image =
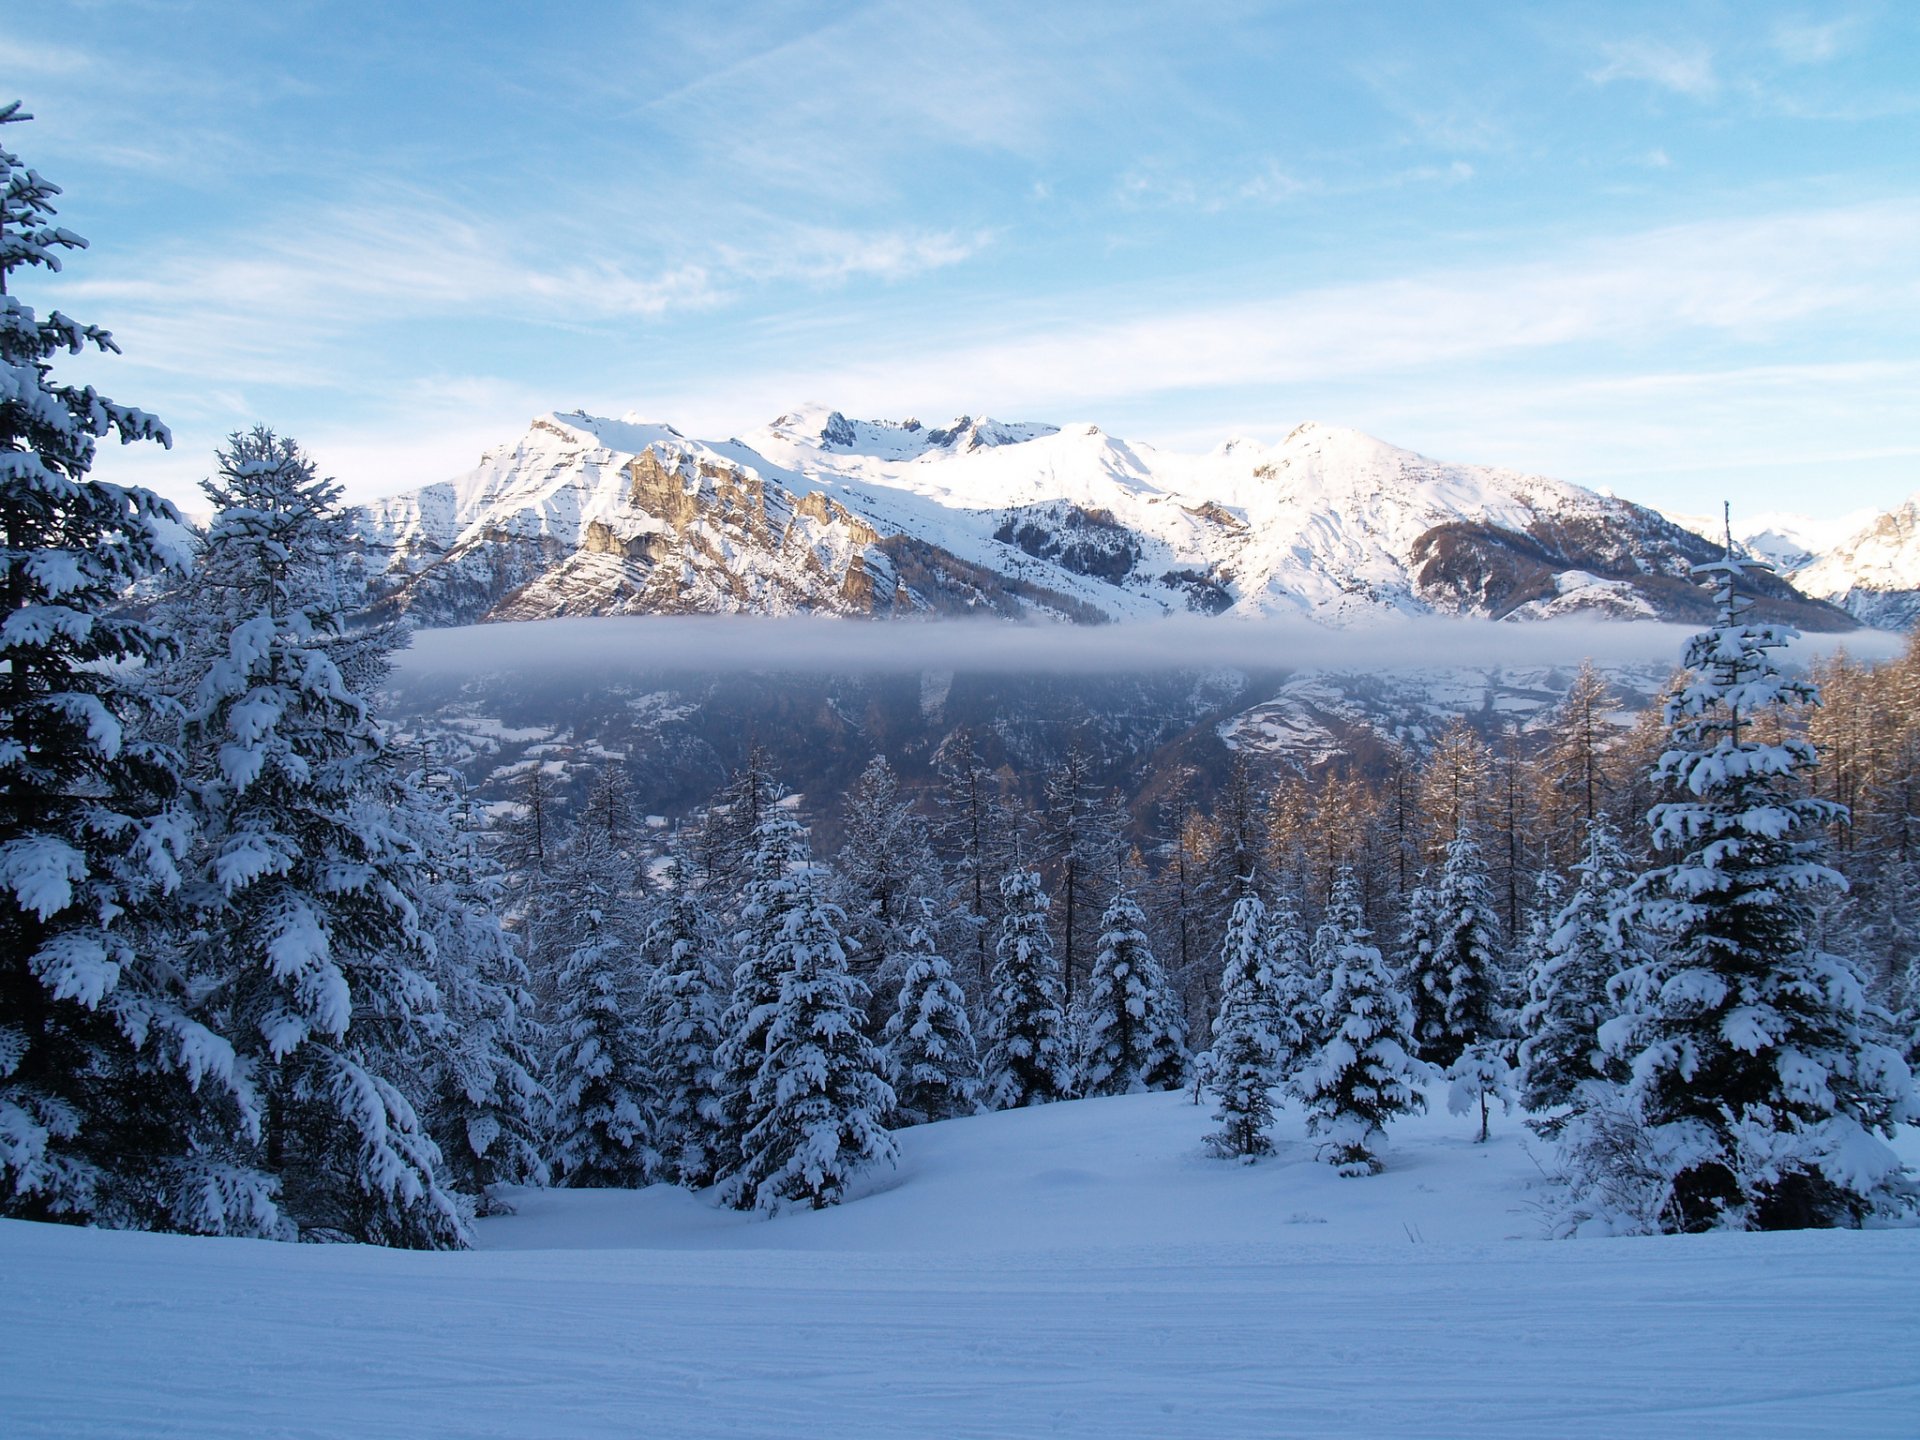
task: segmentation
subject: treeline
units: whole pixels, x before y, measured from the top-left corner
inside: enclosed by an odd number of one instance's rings
[[[943,749],[937,795],[908,797],[879,756],[844,800],[838,853],[816,857],[799,802],[754,758],[693,820],[663,838],[636,824],[611,758],[578,814],[565,814],[536,762],[503,824],[482,818],[457,777],[397,745],[368,703],[404,630],[372,622],[338,495],[293,443],[261,428],[232,438],[205,487],[216,516],[190,546],[172,508],[148,493],[89,478],[97,439],[168,440],[158,420],[51,377],[58,353],[113,346],[105,333],[28,307],[0,286],[0,507],[7,601],[0,644],[0,1210],[9,1215],[206,1233],[450,1247],[510,1184],[714,1186],[723,1203],[768,1211],[834,1203],[894,1154],[893,1130],[954,1115],[1193,1083],[1216,1098],[1214,1151],[1248,1160],[1268,1151],[1275,1093],[1297,1098],[1328,1162],[1355,1176],[1379,1169],[1386,1126],[1441,1078],[1464,1110],[1518,1099],[1564,1155],[1567,1230],[1854,1224],[1912,1200],[1885,1136],[1916,1113],[1910,1071],[1920,979],[1913,936],[1916,657],[1875,669],[1829,661],[1827,706],[1772,662],[1787,633],[1748,621],[1739,564],[1709,566],[1720,622],[1693,640],[1663,712],[1615,726],[1600,677],[1584,670],[1542,744],[1488,743],[1462,725],[1376,774],[1266,775],[1243,753],[1206,810],[1175,795],[1144,833],[1072,751],[1028,809],[958,734]],[[57,264],[83,242],[52,223],[54,188],[2,150],[4,273]]]

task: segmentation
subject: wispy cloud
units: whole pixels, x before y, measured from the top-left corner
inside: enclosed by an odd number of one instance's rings
[[[1603,62],[1589,72],[1589,78],[1600,85],[1618,81],[1640,81],[1696,100],[1711,100],[1721,89],[1713,53],[1704,43],[1677,44],[1647,39],[1633,39],[1603,43],[1601,47]]]
[[[732,378],[729,383],[767,397],[825,393],[877,413],[902,413],[928,396],[976,395],[1060,414],[1060,407],[1214,387],[1302,384],[1343,376],[1371,377],[1492,357],[1700,333],[1759,338],[1811,317],[1845,314],[1888,316],[1920,309],[1920,283],[1909,262],[1920,243],[1920,203],[1897,203],[1678,226],[1577,247],[1556,257],[1300,291],[1214,306],[1142,311],[1122,319],[1075,320],[1056,311],[987,334],[930,336],[924,347],[834,363],[823,359],[806,372]]]
[[[1857,17],[1845,16],[1822,21],[1784,20],[1776,22],[1769,31],[1769,44],[1776,54],[1790,63],[1801,65],[1820,65],[1831,61],[1848,49],[1860,27]]]
[[[119,333],[133,363],[213,380],[334,387],[352,383],[356,370],[338,365],[337,346],[398,322],[431,318],[491,319],[567,328],[714,309],[754,286],[788,281],[826,287],[868,277],[890,282],[963,262],[989,243],[991,236],[906,228],[871,231],[821,226],[759,227],[763,243],[640,242],[638,254],[611,251],[583,235],[556,244],[556,231],[590,228],[561,222],[532,236],[504,219],[489,220],[428,195],[387,195],[303,213],[237,236],[217,248],[142,260],[138,268],[75,279],[63,293],[92,307]],[[555,264],[553,253],[580,257]]]
[[[1270,207],[1308,198],[1351,196],[1423,185],[1454,186],[1474,179],[1476,167],[1464,160],[1343,174],[1335,178],[1300,173],[1271,159],[1248,166],[1204,173],[1158,164],[1138,164],[1122,174],[1114,186],[1113,197],[1126,208],[1188,210],[1215,215],[1241,206]]]

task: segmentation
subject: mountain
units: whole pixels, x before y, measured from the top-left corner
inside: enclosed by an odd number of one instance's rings
[[[1802,594],[1844,609],[1863,625],[1909,631],[1920,618],[1920,494],[1888,512],[1861,510],[1830,519],[1779,512],[1764,512],[1733,523],[1734,543],[1772,566]],[[1667,512],[1667,519],[1712,541],[1724,534],[1722,519]]]
[[[855,420],[817,405],[788,413],[744,437],[698,442],[665,422],[550,413],[460,477],[372,504],[362,512],[362,530],[390,606],[429,624],[621,613],[1039,614],[1089,622],[1190,612],[1298,616],[1340,626],[1387,613],[1533,619],[1573,613],[1697,622],[1707,617],[1705,597],[1686,579],[1689,565],[1718,554],[1711,542],[1650,509],[1541,476],[1433,461],[1351,430],[1305,423],[1274,446],[1236,438],[1203,455],[1176,454],[1111,436],[1092,424],[1059,427],[964,416],[947,425]],[[1847,628],[1846,615],[1769,581],[1768,609],[1809,629]]]
[[[1793,571],[1788,578],[1804,592],[1844,608],[1863,623],[1881,628],[1908,630],[1920,619],[1920,495],[1914,496],[1895,509],[1872,518],[1859,529]]]

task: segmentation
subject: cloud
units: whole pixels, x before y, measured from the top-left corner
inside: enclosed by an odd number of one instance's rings
[[[1774,23],[1769,34],[1769,46],[1782,58],[1792,64],[1805,65],[1823,64],[1835,58],[1848,47],[1858,26],[1855,17],[1846,17],[1821,23],[1785,20]]]
[[[61,46],[0,37],[0,68],[16,78],[25,76],[54,77],[77,75],[93,68],[95,62],[92,56],[80,51]]]
[[[1705,44],[1677,45],[1643,39],[1603,43],[1604,64],[1589,72],[1589,79],[1600,85],[1623,80],[1644,82],[1693,99],[1708,100],[1716,96],[1720,88],[1712,51]]]
[[[1602,665],[1677,664],[1690,629],[1678,626],[1572,621],[1525,624],[1443,619],[1397,619],[1338,631],[1302,622],[1184,618],[1093,627],[958,621],[928,622],[713,616],[581,618],[422,630],[397,660],[402,677],[428,679],[514,672],[531,678],[589,673],[611,683],[665,673],[767,672],[853,674],[953,671],[998,674],[1120,674],[1159,671],[1440,669],[1572,665],[1587,657]],[[1802,653],[1816,653],[1843,643],[1851,653],[1868,657],[1899,652],[1899,637],[1856,631],[1845,637],[1806,637]]]
[[[1344,377],[1378,381],[1390,373],[1580,347],[1635,344],[1705,332],[1752,343],[1809,320],[1843,314],[1888,320],[1920,309],[1920,290],[1909,261],[1920,245],[1920,203],[1890,203],[1668,227],[1572,248],[1554,257],[1312,289],[1238,302],[1137,312],[1124,318],[1077,320],[1060,305],[1028,307],[1025,321],[974,334],[952,334],[834,364],[817,345],[805,371],[728,376],[733,402],[779,403],[796,394],[827,394],[839,405],[875,414],[905,413],[932,396],[980,395],[996,408],[1060,415],[1060,409],[1218,387],[1320,384]]]
[[[99,271],[67,283],[62,302],[91,305],[119,336],[132,364],[205,380],[334,389],[353,386],[365,366],[340,362],[341,345],[404,321],[482,318],[573,329],[713,309],[729,304],[750,287],[787,282],[830,287],[863,278],[893,281],[962,263],[992,242],[988,234],[902,228],[867,230],[818,226],[742,225],[740,231],[770,236],[761,244],[639,237],[631,252],[614,251],[588,234],[555,239],[562,221],[542,230],[537,248],[508,220],[484,218],[435,196],[412,192],[373,195],[286,217],[210,249],[142,259],[116,274]],[[559,265],[546,258],[555,252],[583,257]]]

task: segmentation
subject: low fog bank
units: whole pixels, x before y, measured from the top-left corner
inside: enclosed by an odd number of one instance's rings
[[[789,672],[843,674],[949,671],[1016,674],[1123,674],[1165,670],[1434,669],[1568,665],[1590,658],[1600,666],[1678,664],[1693,626],[1575,620],[1518,623],[1442,618],[1398,618],[1338,631],[1300,621],[1246,621],[1185,617],[1093,627],[997,621],[874,621],[805,617],[717,616],[630,616],[513,622],[417,631],[411,647],[396,657],[402,677],[425,679],[498,672],[576,674],[591,670],[610,680],[659,673]],[[1877,660],[1901,653],[1905,638],[1886,631],[1806,635],[1792,646],[1792,658],[1804,661],[1842,647],[1860,659]]]

